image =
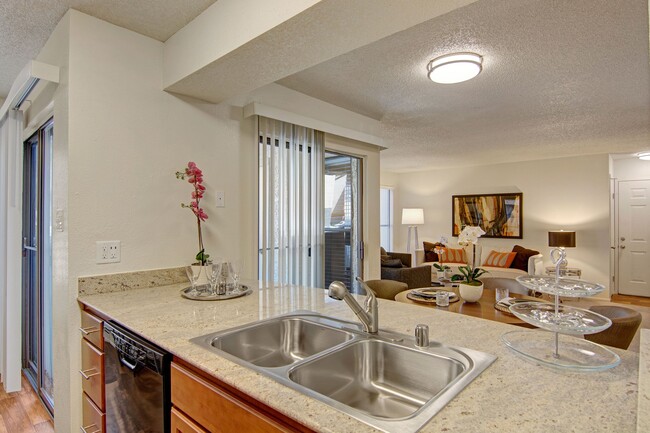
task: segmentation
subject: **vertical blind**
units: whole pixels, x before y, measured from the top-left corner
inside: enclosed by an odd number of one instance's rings
[[[322,189],[324,142],[323,132],[259,116],[258,121],[259,147],[259,277],[264,283],[283,284],[297,284],[313,287],[322,287],[324,283],[323,276],[323,193]]]

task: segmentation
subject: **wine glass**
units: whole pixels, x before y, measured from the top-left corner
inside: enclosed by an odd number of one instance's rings
[[[214,296],[217,294],[216,289],[217,282],[218,282],[221,275],[222,263],[221,259],[217,258],[211,264],[206,267],[206,276],[208,280],[210,287],[210,295]]]
[[[201,273],[202,266],[187,266],[186,271],[188,278],[191,284],[191,289],[190,294],[195,297],[197,293],[196,284]]]
[[[235,291],[239,290],[239,283],[241,268],[241,261],[239,260],[232,260],[229,264],[229,271],[231,278],[232,276],[233,284],[233,291]]]

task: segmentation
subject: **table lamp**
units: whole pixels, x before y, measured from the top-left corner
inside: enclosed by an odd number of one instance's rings
[[[407,252],[411,252],[411,233],[414,228],[415,245],[415,249],[419,243],[418,236],[417,225],[424,224],[424,216],[422,208],[404,208],[402,212],[402,224],[408,226]]]
[[[572,248],[576,247],[576,231],[567,231],[561,230],[559,231],[548,231],[548,246],[553,247],[560,248],[562,251],[566,248]],[[568,265],[565,262],[564,266]]]

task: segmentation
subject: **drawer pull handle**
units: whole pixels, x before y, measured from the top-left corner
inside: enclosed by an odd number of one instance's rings
[[[100,328],[98,327],[80,327],[79,329],[83,335],[89,335],[100,331]]]
[[[92,424],[84,427],[80,427],[81,433],[98,433],[102,431],[100,430],[96,424]],[[93,427],[97,430],[89,431],[87,430],[91,428]]]
[[[89,380],[91,377],[96,376],[100,374],[101,373],[94,368],[90,368],[92,369],[84,370],[79,370],[79,372],[85,380]],[[88,373],[90,372],[94,372],[90,374],[88,374]]]

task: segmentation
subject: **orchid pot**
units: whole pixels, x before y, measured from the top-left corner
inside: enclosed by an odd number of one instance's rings
[[[459,294],[462,299],[466,302],[471,303],[479,301],[482,296],[483,292],[483,282],[478,282],[480,284],[459,283]]]

